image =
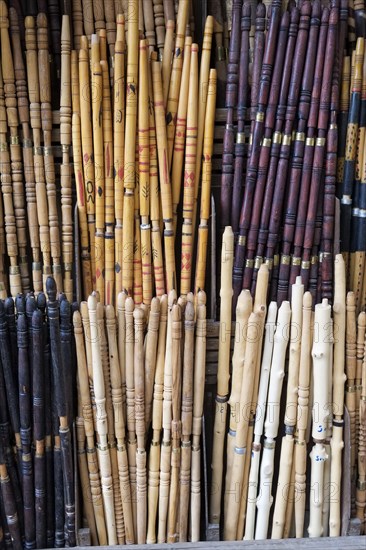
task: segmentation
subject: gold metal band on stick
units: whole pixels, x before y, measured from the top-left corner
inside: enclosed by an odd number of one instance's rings
[[[166,275],[166,284],[168,292],[176,287],[176,270],[175,265],[174,242],[173,216],[171,183],[169,174],[168,151],[168,147],[163,100],[161,76],[160,64],[156,61],[152,61],[152,76],[156,131],[160,184],[162,210],[162,214],[164,225],[165,265]]]
[[[138,28],[138,21],[139,5],[138,0],[131,0],[128,5],[128,31],[127,54],[126,95],[126,115],[125,138],[124,171],[124,191],[123,214],[123,273],[122,286],[131,296],[133,287],[133,257],[134,235],[134,192],[136,176],[135,155],[137,116],[138,63],[139,47],[138,39],[139,35]]]
[[[217,75],[215,69],[211,69],[209,78],[208,87],[207,106],[204,126],[203,149],[202,178],[201,208],[198,235],[197,253],[195,283],[195,294],[200,289],[204,289],[205,285],[206,269],[208,238],[208,227],[210,212],[212,160],[215,118],[216,95]],[[196,165],[196,175],[197,173],[197,163]]]

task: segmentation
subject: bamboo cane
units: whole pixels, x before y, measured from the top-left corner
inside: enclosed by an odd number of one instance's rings
[[[200,540],[201,497],[201,462],[200,439],[202,428],[202,423],[204,392],[205,367],[206,359],[206,295],[204,291],[199,291],[197,301],[195,351],[193,388],[194,386],[193,401],[192,440],[191,469],[191,496],[190,523],[191,541],[196,542]]]
[[[147,544],[156,543],[156,521],[158,508],[159,492],[159,476],[160,454],[160,435],[162,427],[163,401],[164,370],[166,341],[168,300],[165,294],[160,299],[160,315],[158,344],[154,385],[152,415],[152,423],[153,435],[149,454],[148,499],[148,517]]]
[[[135,150],[136,142],[137,106],[138,61],[138,20],[139,6],[137,0],[129,1],[128,20],[127,63],[126,82],[126,115],[125,138],[124,169],[124,185],[123,220],[123,278],[122,287],[131,295],[133,284],[133,255],[134,233],[133,219],[134,205],[134,190],[136,183]]]
[[[193,44],[191,50],[191,56],[189,86],[187,116],[187,126],[185,152],[184,175],[183,210],[182,240],[181,263],[181,273],[180,290],[182,295],[187,295],[191,288],[191,277],[193,258],[193,240],[194,236],[193,225],[194,191],[194,187],[196,164],[195,156],[197,145],[198,101],[198,46]]]
[[[117,38],[115,46],[114,77],[114,101],[113,106],[114,110],[113,139],[113,143],[114,149],[113,153],[114,163],[114,192],[115,226],[114,230],[115,234],[115,294],[117,303],[118,296],[122,289],[123,255],[123,229],[122,225],[123,213],[123,174],[124,170],[125,124],[125,59],[126,55],[125,32],[125,22],[123,14],[117,17]]]
[[[219,523],[220,519],[223,466],[222,461],[223,457],[225,434],[228,396],[231,326],[232,288],[231,284],[233,263],[234,243],[234,236],[231,228],[229,225],[224,232],[222,244],[220,301],[221,305],[220,318],[219,352],[218,365],[218,379],[214,431],[215,435],[213,443],[212,468],[212,483],[210,499],[210,523]]]
[[[279,404],[284,374],[284,362],[289,336],[285,328],[289,325],[291,317],[291,311],[289,303],[284,301],[278,311],[278,315],[275,335],[267,403],[265,426],[265,440],[263,446],[263,453],[260,472],[260,478],[259,495],[257,499],[257,519],[255,535],[255,540],[265,539],[267,536],[269,515],[271,506],[273,501],[272,490],[272,486],[274,466],[275,439],[278,433],[279,419]]]

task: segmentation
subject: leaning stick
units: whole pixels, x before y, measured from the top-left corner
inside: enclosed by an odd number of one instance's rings
[[[359,429],[358,452],[358,478],[356,494],[356,500],[357,516],[361,521],[361,533],[365,533],[365,516],[366,494],[366,428],[365,430],[366,422],[366,352],[364,355],[362,367],[362,376],[361,393],[359,415]],[[366,345],[365,343],[364,352],[366,349]]]
[[[5,461],[4,455],[4,451],[2,448],[0,459],[0,475],[1,485],[2,501],[7,523],[11,537],[11,541],[14,549],[19,550],[23,548],[21,537],[21,533],[14,495],[12,486]]]
[[[164,15],[163,0],[153,0],[153,6],[155,26],[156,38],[156,43],[159,54],[159,60],[161,61],[163,57],[165,37],[165,26]]]
[[[172,416],[172,320],[172,311],[177,299],[176,293],[173,289],[169,294],[168,299],[168,316],[164,373],[163,409],[162,416],[163,438],[161,444],[160,467],[159,507],[158,516],[158,543],[162,543],[166,541],[168,509],[169,492],[171,469],[171,438]]]
[[[97,33],[101,29],[105,29],[105,21],[104,4],[103,0],[94,0],[92,1],[93,5],[94,22],[95,28],[95,32]]]
[[[227,504],[227,512],[225,517],[224,532],[224,536],[225,540],[236,540],[237,528],[242,492],[242,481],[244,472],[246,448],[249,423],[248,404],[252,401],[253,388],[255,381],[255,373],[257,360],[258,346],[258,336],[257,331],[260,321],[260,317],[265,312],[255,311],[250,316],[248,321],[247,336],[247,344],[245,350],[245,357],[243,371],[243,381],[241,386],[240,401],[240,415],[237,425],[234,452],[234,456],[232,459],[232,469],[229,487],[225,489],[229,492]]]
[[[291,302],[291,307],[292,311],[290,333],[289,361],[288,372],[288,379],[286,397],[286,405],[284,422],[285,426],[285,435],[282,439],[277,491],[274,512],[271,539],[278,539],[283,538],[286,513],[286,509],[293,505],[290,498],[290,491],[291,473],[293,466],[294,443],[295,441],[294,436],[297,417],[297,400],[299,381],[299,371],[300,365],[301,343],[302,309],[304,291],[304,287],[301,282],[301,277],[296,277],[296,283],[292,285]]]
[[[154,51],[156,45],[155,30],[154,19],[153,4],[152,0],[143,1],[143,14],[144,18],[145,34],[148,45],[149,51]]]
[[[188,99],[186,142],[185,149],[184,178],[183,207],[182,242],[181,261],[181,273],[180,290],[182,295],[187,295],[191,288],[191,276],[193,260],[193,240],[194,236],[193,225],[194,191],[194,187],[196,163],[195,154],[197,146],[198,100],[198,48],[197,44],[193,44],[191,50],[191,56],[189,86]]]
[[[114,180],[114,193],[115,225],[114,229],[115,239],[115,300],[117,304],[119,294],[122,290],[123,252],[123,229],[122,225],[123,213],[123,175],[124,171],[125,123],[125,59],[126,55],[125,32],[125,21],[123,15],[117,15],[117,38],[115,46],[114,69],[114,100],[113,104],[114,112],[113,136]]]
[[[34,170],[31,135],[28,91],[26,77],[26,72],[23,57],[23,51],[21,43],[18,22],[17,10],[11,7],[9,9],[13,59],[18,105],[19,120],[22,126],[23,138],[23,164],[26,168],[24,172],[27,209],[28,227],[30,240],[30,244],[32,251],[32,273],[33,287],[35,292],[40,292],[42,289],[42,275],[39,228],[37,213],[35,178]]]
[[[181,418],[182,424],[181,453],[180,476],[180,492],[179,515],[179,542],[185,542],[188,540],[188,528],[189,506],[190,490],[191,468],[191,440],[193,416],[193,387],[194,365],[194,330],[195,326],[194,317],[194,311],[193,296],[191,293],[188,297],[184,313],[184,341],[183,364],[182,395]]]
[[[28,269],[26,224],[24,188],[22,170],[22,158],[19,140],[18,131],[19,122],[18,117],[18,108],[13,60],[8,29],[9,28],[8,9],[4,1],[0,2],[0,13],[1,59],[7,121],[10,133],[10,149],[11,171],[12,190],[19,259],[19,269],[24,293],[30,290],[30,282]]]
[[[355,401],[356,401],[355,407],[356,413],[356,439],[355,450],[356,458],[357,460],[358,450],[359,422],[359,414],[360,404],[362,385],[362,367],[364,355],[364,346],[366,330],[366,312],[362,311],[357,318],[357,332],[356,355],[357,364],[356,373],[355,383],[356,397]]]
[[[179,4],[179,9],[177,17],[176,33],[174,51],[168,97],[166,105],[166,117],[167,151],[167,165],[168,173],[170,170],[173,150],[177,111],[178,107],[179,93],[181,82],[183,58],[184,44],[186,26],[188,19],[189,0],[181,0]]]
[[[163,401],[164,369],[166,342],[167,320],[167,311],[168,305],[167,296],[163,295],[160,299],[160,312],[159,331],[157,355],[153,397],[152,418],[152,423],[153,435],[149,454],[148,499],[148,511],[147,544],[156,543],[156,520],[158,508],[159,490],[160,441],[160,435],[162,427]]]
[[[172,421],[171,425],[172,439],[171,468],[171,475],[169,499],[169,507],[167,529],[167,542],[172,543],[178,540],[177,528],[179,516],[180,498],[179,492],[180,480],[181,444],[181,391],[182,369],[182,352],[181,348],[182,332],[182,307],[178,304],[174,304],[172,311],[172,346],[171,350],[172,360]]]
[[[165,267],[166,269],[166,283],[168,292],[176,287],[176,274],[174,248],[173,211],[172,204],[172,194],[171,183],[169,174],[168,151],[167,133],[165,119],[165,114],[163,104],[161,75],[160,64],[156,61],[152,61],[152,76],[156,132],[160,182],[162,210],[162,215],[164,222]],[[183,0],[183,4],[187,1]]]
[[[0,71],[0,119],[1,123],[0,132],[0,156],[2,169],[1,182],[1,190],[4,207],[3,211],[4,215],[7,252],[10,261],[9,276],[10,295],[15,296],[22,291],[22,285],[18,261],[18,247],[15,222],[15,217],[12,190],[11,168],[6,136],[7,136],[7,128],[2,74]]]
[[[310,454],[311,464],[311,485],[317,488],[316,492],[312,492],[310,499],[310,521],[308,531],[310,537],[317,537],[322,536],[323,530],[322,512],[324,495],[324,463],[328,458],[326,451],[324,442],[326,437],[328,423],[331,412],[329,409],[328,388],[329,381],[330,337],[329,330],[331,326],[330,319],[331,308],[326,299],[324,299],[321,304],[316,304],[315,309],[314,325],[318,330],[318,338],[314,339],[312,350],[313,363],[314,397],[312,434],[314,445]]]
[[[278,311],[277,325],[275,333],[267,404],[265,426],[265,440],[263,446],[263,453],[260,472],[260,484],[257,502],[257,521],[255,535],[256,540],[266,539],[267,535],[270,509],[273,501],[272,492],[272,486],[274,466],[275,440],[278,434],[279,418],[279,409],[278,405],[273,412],[273,403],[277,404],[280,400],[281,393],[284,374],[284,364],[288,340],[288,331],[284,328],[289,326],[291,315],[291,311],[289,302],[284,301]]]
[[[173,205],[174,227],[174,233],[176,233],[177,221],[177,211],[180,200],[181,186],[186,134],[188,99],[189,83],[192,37],[186,37],[185,40],[181,88],[179,98],[175,135],[171,177],[172,181],[172,197]]]
[[[81,48],[79,52],[79,77],[80,99],[80,114],[82,147],[82,153],[86,202],[86,206],[91,262],[92,282],[95,283],[95,180],[93,138],[91,99],[90,74],[89,65],[88,42],[86,37],[81,37]]]
[[[127,54],[126,93],[126,115],[125,138],[124,169],[124,191],[123,214],[123,271],[122,288],[126,290],[130,296],[133,288],[133,256],[134,234],[134,190],[136,183],[135,150],[136,142],[137,106],[138,61],[139,46],[138,41],[138,21],[139,5],[138,0],[131,0],[128,5],[128,33]]]
[[[166,109],[169,89],[172,67],[172,59],[174,47],[174,36],[175,24],[174,20],[169,20],[166,24],[166,30],[164,46],[162,64],[162,76],[163,88],[164,106]],[[179,96],[180,98],[181,91],[180,89]],[[182,74],[182,82],[183,80],[183,72]],[[184,56],[183,58],[183,64],[184,62]],[[190,37],[191,42],[192,44],[192,40]]]
[[[150,426],[153,401],[154,379],[155,379],[156,365],[158,346],[159,331],[160,309],[160,298],[154,297],[151,302],[151,306],[149,316],[148,329],[146,337],[144,366],[145,378],[144,390],[145,398],[145,425],[147,431]]]
[[[148,72],[147,41],[140,41],[139,71],[140,91],[138,99],[138,147],[139,153],[138,157],[139,179],[139,195],[141,223],[140,227],[141,243],[142,285],[142,299],[144,304],[149,306],[152,298],[152,267],[151,244],[150,207],[150,170],[149,155],[150,151],[149,132],[149,100],[148,77]]]
[[[232,279],[233,258],[234,250],[234,237],[231,226],[227,226],[224,231],[222,243],[221,272],[221,279],[220,300],[221,304],[220,319],[219,353],[218,362],[218,377],[214,432],[212,467],[212,488],[210,508],[210,523],[219,523],[220,519],[223,466],[223,456],[225,436],[229,380],[230,345],[231,333],[231,327],[232,287],[231,283]]]
[[[271,302],[269,306],[268,311],[265,328],[264,346],[261,366],[259,388],[254,429],[254,441],[252,445],[252,459],[250,467],[248,497],[245,525],[245,540],[253,540],[254,536],[255,523],[256,501],[257,496],[261,443],[260,443],[263,432],[265,413],[267,402],[267,397],[274,341],[273,337],[277,313],[277,306],[276,302]],[[240,299],[239,294],[238,304]]]
[[[213,18],[210,14],[206,19],[204,31],[200,64],[199,87],[198,110],[198,128],[197,139],[196,162],[194,190],[193,225],[195,231],[197,211],[197,203],[201,170],[204,135],[207,132],[206,127],[206,108],[208,100],[208,94],[215,94],[217,76],[215,70],[210,70],[211,53],[213,29]],[[215,84],[211,84],[212,87],[210,91],[210,80],[215,78]],[[213,113],[215,112],[216,98],[215,99]],[[211,104],[213,98],[211,96]]]
[[[355,481],[355,474],[356,455],[355,451],[356,435],[356,402],[355,383],[357,363],[356,356],[356,311],[355,296],[353,292],[348,292],[346,299],[346,364],[345,364],[347,380],[346,387],[345,402],[350,418],[351,455],[351,495],[352,509],[354,505],[354,497],[353,488]]]
[[[96,528],[97,540],[101,544],[107,545],[107,537],[99,475],[98,461],[94,441],[94,427],[93,414],[89,390],[88,370],[87,366],[84,342],[88,339],[88,334],[85,332],[85,340],[83,336],[81,314],[77,311],[73,315],[74,332],[77,360],[77,375],[79,391],[79,402],[82,413],[84,430],[86,439],[87,458],[91,495]]]
[[[155,289],[157,297],[164,295],[165,291],[164,270],[163,262],[162,241],[160,231],[160,212],[159,189],[157,150],[154,109],[150,107],[149,112],[149,133],[150,155],[150,171],[149,175],[150,189],[150,197],[151,201],[150,206],[151,230],[151,242]],[[148,73],[149,99],[150,105],[153,101],[153,90],[151,68],[150,62]],[[154,52],[151,55],[151,62],[157,58]]]
[[[44,172],[46,181],[47,189],[48,210],[50,234],[50,243],[53,269],[53,273],[56,283],[58,292],[62,292],[61,253],[59,224],[56,195],[56,185],[54,161],[52,145],[52,123],[51,100],[51,82],[48,45],[47,19],[45,14],[40,13],[37,17],[38,70],[39,78],[39,95],[41,106],[41,116],[44,146]],[[70,231],[70,225],[67,230]]]
[[[345,358],[344,353],[346,341],[345,342],[346,328],[346,278],[345,263],[342,255],[338,254],[335,258],[334,269],[334,297],[333,312],[334,326],[338,329],[334,343],[333,357],[333,394],[332,398],[334,419],[333,417],[333,429],[331,443],[331,469],[330,478],[331,486],[336,488],[338,497],[331,499],[330,506],[329,536],[340,536],[341,504],[340,494],[342,465],[343,433],[344,386],[346,380],[345,369]]]
[[[146,540],[146,521],[147,513],[146,476],[145,425],[144,372],[144,336],[143,332],[144,318],[143,309],[135,307],[133,315],[134,319],[135,334],[134,357],[135,400],[135,416],[137,443],[136,456],[136,489],[137,511],[137,529],[136,536],[137,544],[145,544]]]
[[[233,459],[237,426],[240,413],[240,399],[243,376],[243,372],[245,353],[247,338],[248,320],[253,308],[253,303],[250,292],[243,290],[239,295],[236,308],[236,318],[234,343],[234,349],[232,359],[232,372],[231,393],[228,403],[230,407],[230,416],[229,429],[227,437],[227,461],[225,486],[228,488],[230,484],[232,465]],[[227,514],[227,505],[230,492],[225,490],[224,510],[225,518]]]
[[[210,72],[208,87],[207,104],[204,128],[203,147],[202,180],[200,222],[198,230],[197,258],[196,263],[195,288],[195,293],[205,288],[206,268],[209,219],[210,213],[211,182],[212,160],[214,132],[215,117],[216,95],[217,75],[215,69],[211,69]],[[193,228],[195,227],[193,222]]]
[[[197,309],[195,350],[194,369],[194,382],[192,436],[191,475],[191,507],[190,514],[191,536],[191,541],[197,543],[200,539],[201,498],[201,461],[200,440],[202,428],[202,423],[204,392],[205,369],[206,357],[206,295],[204,291],[199,291],[197,298]]]
[[[97,304],[96,294],[94,291],[88,299],[88,306],[90,321],[90,331],[92,354],[95,401],[98,409],[98,414],[96,420],[97,424],[96,427],[99,438],[98,451],[104,508],[108,538],[108,544],[117,544],[115,517],[114,509],[112,476],[111,463],[107,439],[107,416],[105,404],[106,403],[101,351],[101,340],[98,327]]]

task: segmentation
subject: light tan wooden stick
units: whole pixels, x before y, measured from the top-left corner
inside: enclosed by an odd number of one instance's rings
[[[146,338],[145,364],[144,368],[145,376],[145,422],[146,430],[148,430],[150,426],[153,401],[153,395],[155,374],[157,365],[157,356],[159,332],[160,310],[160,298],[154,297],[151,302],[151,307],[149,315],[148,330]]]

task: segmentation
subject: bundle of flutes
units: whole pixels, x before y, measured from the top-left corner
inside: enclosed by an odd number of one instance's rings
[[[150,311],[138,305],[125,293],[119,293],[116,311],[112,305],[103,306],[95,292],[74,313],[73,320],[76,344],[79,403],[77,422],[79,466],[83,492],[84,513],[92,534],[93,544],[121,544],[188,541],[199,541],[201,536],[201,463],[200,452],[204,389],[206,343],[206,294],[199,290],[196,299],[196,312],[193,292],[177,299],[176,291],[172,289],[169,294],[153,298]]]
[[[3,541],[10,537],[14,548],[50,548],[76,545],[75,508],[75,468],[72,448],[72,428],[74,417],[73,405],[76,382],[74,378],[75,362],[73,357],[71,305],[62,293],[56,299],[56,283],[50,276],[46,283],[48,297],[41,291],[38,296],[18,294],[15,301],[10,298],[0,302],[1,371],[0,376],[2,434],[0,447],[1,459],[1,486],[3,513],[1,522]]]

